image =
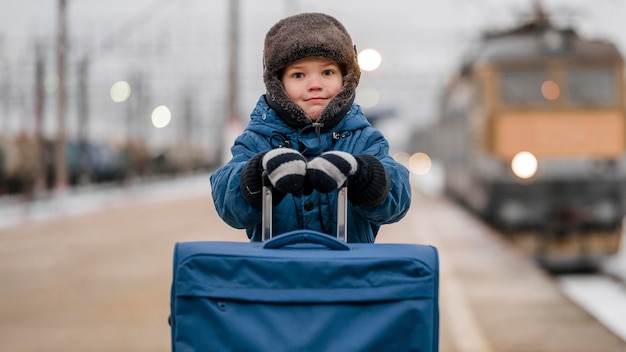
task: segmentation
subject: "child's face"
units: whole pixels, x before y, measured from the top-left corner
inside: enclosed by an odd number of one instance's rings
[[[341,70],[337,63],[326,59],[318,58],[306,58],[294,62],[286,67],[281,78],[285,92],[313,121],[317,120],[332,98],[334,98],[341,90],[343,83],[343,78]]]

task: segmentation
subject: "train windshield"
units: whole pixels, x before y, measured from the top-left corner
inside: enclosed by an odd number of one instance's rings
[[[548,102],[543,96],[541,88],[544,82],[548,81],[548,75],[546,71],[528,70],[518,70],[514,71],[506,71],[501,73],[501,98],[504,103],[514,105],[529,104],[544,104]]]
[[[615,103],[615,87],[616,85],[614,72],[610,69],[602,68],[578,68],[566,70],[565,78],[565,82],[567,89],[567,97],[569,103],[577,105],[610,105]]]
[[[503,104],[515,106],[545,106],[555,102],[575,106],[609,106],[616,104],[616,77],[612,68],[580,67],[562,69],[561,74],[551,74],[544,70],[525,70],[503,71],[500,76],[501,97]],[[552,77],[562,77],[562,79],[556,79]]]

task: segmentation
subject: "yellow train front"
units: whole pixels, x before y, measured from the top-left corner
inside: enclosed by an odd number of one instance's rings
[[[437,126],[438,146],[436,156],[444,166],[446,192],[462,201],[531,251],[548,267],[595,265],[598,260],[615,253],[619,248],[625,211],[626,175],[626,129],[624,79],[624,61],[618,50],[610,42],[582,39],[573,29],[557,29],[540,13],[536,19],[512,30],[484,35],[481,47],[446,89],[442,100],[440,121]]]

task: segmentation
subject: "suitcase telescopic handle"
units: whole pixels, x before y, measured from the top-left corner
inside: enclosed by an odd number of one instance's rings
[[[350,247],[344,242],[320,232],[312,230],[295,230],[273,238],[263,244],[263,248],[268,249],[278,249],[289,245],[300,244],[315,244],[322,245],[332,250],[350,250]]]
[[[272,238],[273,234],[273,217],[272,210],[273,205],[272,194],[272,189],[267,183],[266,178],[266,172],[263,172],[262,180],[263,184],[262,189],[262,241],[264,242]]]
[[[266,173],[264,170],[262,178],[263,182],[262,193],[262,241],[264,242],[270,240],[273,236],[273,216],[272,187],[266,183]],[[337,227],[336,231],[337,239],[343,242],[348,242],[347,235],[347,182],[337,190]]]

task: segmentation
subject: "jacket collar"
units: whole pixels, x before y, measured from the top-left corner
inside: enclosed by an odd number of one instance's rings
[[[299,130],[314,123],[307,117],[306,119],[294,117],[268,94],[263,96],[263,97],[270,108],[274,110],[281,119],[289,126]],[[338,111],[334,115],[323,114],[317,122],[320,124],[322,133],[330,130],[337,125],[350,110],[354,101],[355,97],[353,94]]]

